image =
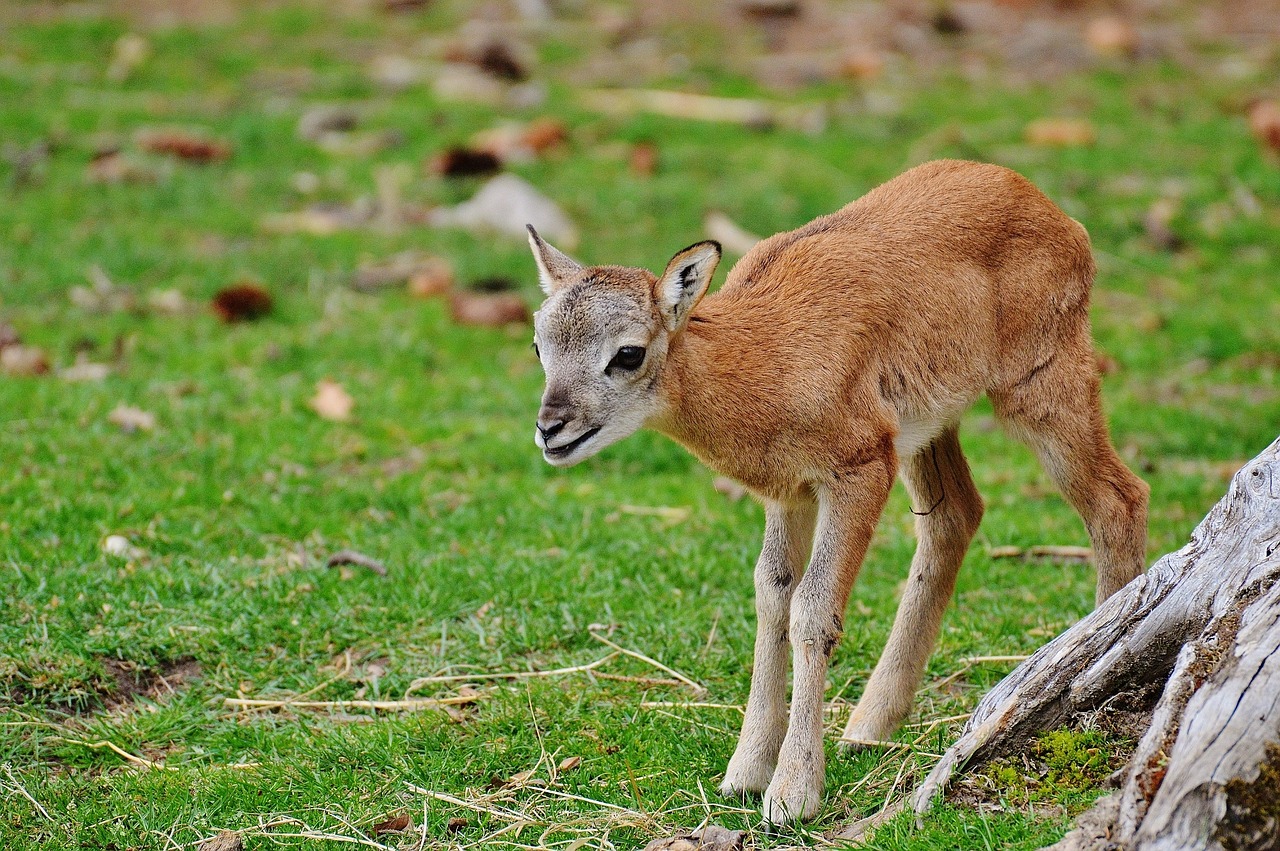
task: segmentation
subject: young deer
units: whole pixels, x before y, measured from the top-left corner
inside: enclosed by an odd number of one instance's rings
[[[984,510],[956,435],[961,414],[986,393],[1003,423],[1031,447],[1086,526],[1095,551],[1099,603],[1143,571],[1148,487],[1123,464],[1108,440],[1086,310],[1095,269],[1086,232],[1020,175],[999,166],[941,160],[914,168],[833,214],[760,242],[732,269],[721,291],[703,298],[720,257],[719,244],[702,241],[676,254],[659,278],[640,268],[581,265],[529,232],[546,301],[535,316],[535,344],[547,378],[534,439],[551,465],[571,466],[646,425],[680,442],[705,463],[748,487],[764,503],[766,535],[754,573],[758,621],[751,686],[740,739],[721,786],[722,793],[764,792],[763,816],[773,824],[809,817],[819,808],[824,779],[823,694],[829,659],[841,635],[846,601],[897,473],[917,508],[917,548],[889,640],[844,731],[844,744],[889,738],[909,711],[960,566]],[[785,693],[789,646],[795,674],[789,715]]]

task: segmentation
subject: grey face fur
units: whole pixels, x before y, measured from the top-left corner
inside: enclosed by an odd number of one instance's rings
[[[535,345],[547,378],[534,440],[550,465],[570,466],[637,431],[662,408],[659,386],[671,339],[683,330],[693,307],[705,292],[721,252],[717,243],[700,243],[677,254],[660,279],[645,269],[610,266],[584,267],[546,243],[530,227],[530,241],[546,300],[534,317]]]

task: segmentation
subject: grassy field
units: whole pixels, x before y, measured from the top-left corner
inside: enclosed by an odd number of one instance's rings
[[[14,14],[0,29],[0,134],[10,156],[0,172],[0,316],[53,360],[53,374],[0,377],[0,839],[5,849],[164,849],[190,846],[223,830],[242,831],[245,847],[485,847],[629,848],[706,818],[737,829],[755,826],[755,803],[723,800],[713,790],[732,750],[748,683],[753,624],[751,572],[762,528],[761,509],[713,489],[714,476],[666,440],[644,433],[567,472],[545,466],[531,440],[542,380],[527,330],[458,327],[441,301],[350,288],[354,269],[409,248],[448,257],[462,282],[509,275],[536,305],[533,265],[522,242],[452,230],[360,228],[327,236],[265,233],[262,218],[305,206],[295,174],[317,175],[318,197],[341,202],[372,193],[380,167],[407,166],[406,199],[426,205],[467,198],[480,183],[423,176],[422,161],[502,119],[557,115],[571,129],[567,148],[514,169],[564,206],[582,231],[581,259],[660,268],[673,251],[702,237],[703,213],[720,209],[757,234],[793,228],[924,159],[959,155],[1018,168],[1090,229],[1101,268],[1092,316],[1108,366],[1104,392],[1117,446],[1152,486],[1150,556],[1179,547],[1239,464],[1271,442],[1280,423],[1279,170],[1251,137],[1240,111],[1276,66],[1232,77],[1162,63],[1096,69],[1045,85],[969,82],[948,73],[817,84],[799,98],[839,105],[821,131],[765,130],[644,116],[605,118],[581,108],[571,81],[587,47],[552,30],[537,41],[546,103],[518,110],[438,101],[427,79],[392,91],[369,80],[369,61],[456,26],[461,12],[447,4],[414,14],[329,16],[292,6],[151,33],[150,56],[120,83],[103,74],[126,20],[105,16]],[[1094,577],[1088,565],[990,559],[994,545],[1088,544],[1082,527],[1023,447],[1002,435],[982,405],[961,432],[988,508],[900,750],[829,756],[827,808],[813,825],[754,838],[760,847],[817,843],[824,830],[875,811],[910,787],[959,730],[959,717],[1011,666],[964,662],[969,656],[1027,654],[1091,609]],[[1067,757],[1043,779],[1005,768],[989,773],[985,803],[947,803],[922,823],[896,819],[875,836],[874,848],[1034,848],[1057,839],[1106,774],[1095,757],[1125,743],[1089,732],[1089,749],[1042,745]],[[911,515],[898,487],[859,580],[831,672],[832,730],[858,695],[886,636],[913,546]],[[201,165],[139,155],[154,181],[103,185],[84,176],[95,149],[153,126],[195,127],[233,146],[229,160]],[[323,151],[294,132],[301,114],[321,102],[356,105],[364,132],[395,131],[399,143],[372,153]],[[190,311],[85,309],[68,296],[95,265],[144,304],[151,289],[180,290]],[[227,707],[224,700],[299,698],[319,701],[467,697],[473,702],[415,712]],[[254,323],[224,325],[205,305],[224,285],[256,280],[276,298],[274,313]],[[762,94],[751,80],[719,68],[710,35],[670,84],[730,95]],[[1086,116],[1098,130],[1094,145],[1038,148],[1023,141],[1027,121],[1052,115]],[[699,694],[648,662],[623,654],[587,672],[499,681],[482,675],[584,666],[615,652],[601,637],[703,685]],[[357,403],[350,422],[322,420],[307,404],[324,377],[340,382]],[[1142,217],[1160,199],[1172,199],[1177,250],[1151,244]],[[342,547],[381,559],[388,575],[324,565]],[[105,380],[73,382],[56,374],[81,355],[112,367]],[[126,432],[107,418],[122,403],[156,415],[155,429]],[[660,167],[648,177],[627,167],[631,143],[654,141]],[[373,830],[401,812],[413,822],[404,833]],[[103,552],[109,534],[129,539],[123,556]],[[725,708],[662,706],[695,700]]]

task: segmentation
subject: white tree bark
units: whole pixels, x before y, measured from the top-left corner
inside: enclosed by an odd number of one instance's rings
[[[1094,849],[1223,849],[1229,851],[1280,847],[1280,438],[1236,474],[1226,495],[1200,524],[1185,547],[1160,559],[1152,568],[1016,668],[982,700],[961,735],[912,797],[917,812],[925,812],[956,771],[1023,748],[1034,733],[1070,722],[1075,715],[1096,710],[1115,698],[1164,685],[1150,725],[1121,776],[1120,789],[1080,817],[1076,828],[1053,848],[1059,851]]]

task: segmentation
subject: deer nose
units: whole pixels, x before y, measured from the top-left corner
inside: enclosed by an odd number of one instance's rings
[[[561,431],[565,425],[565,421],[561,419],[550,422],[544,426],[544,419],[541,417],[537,423],[537,428],[542,437],[545,442]]]

